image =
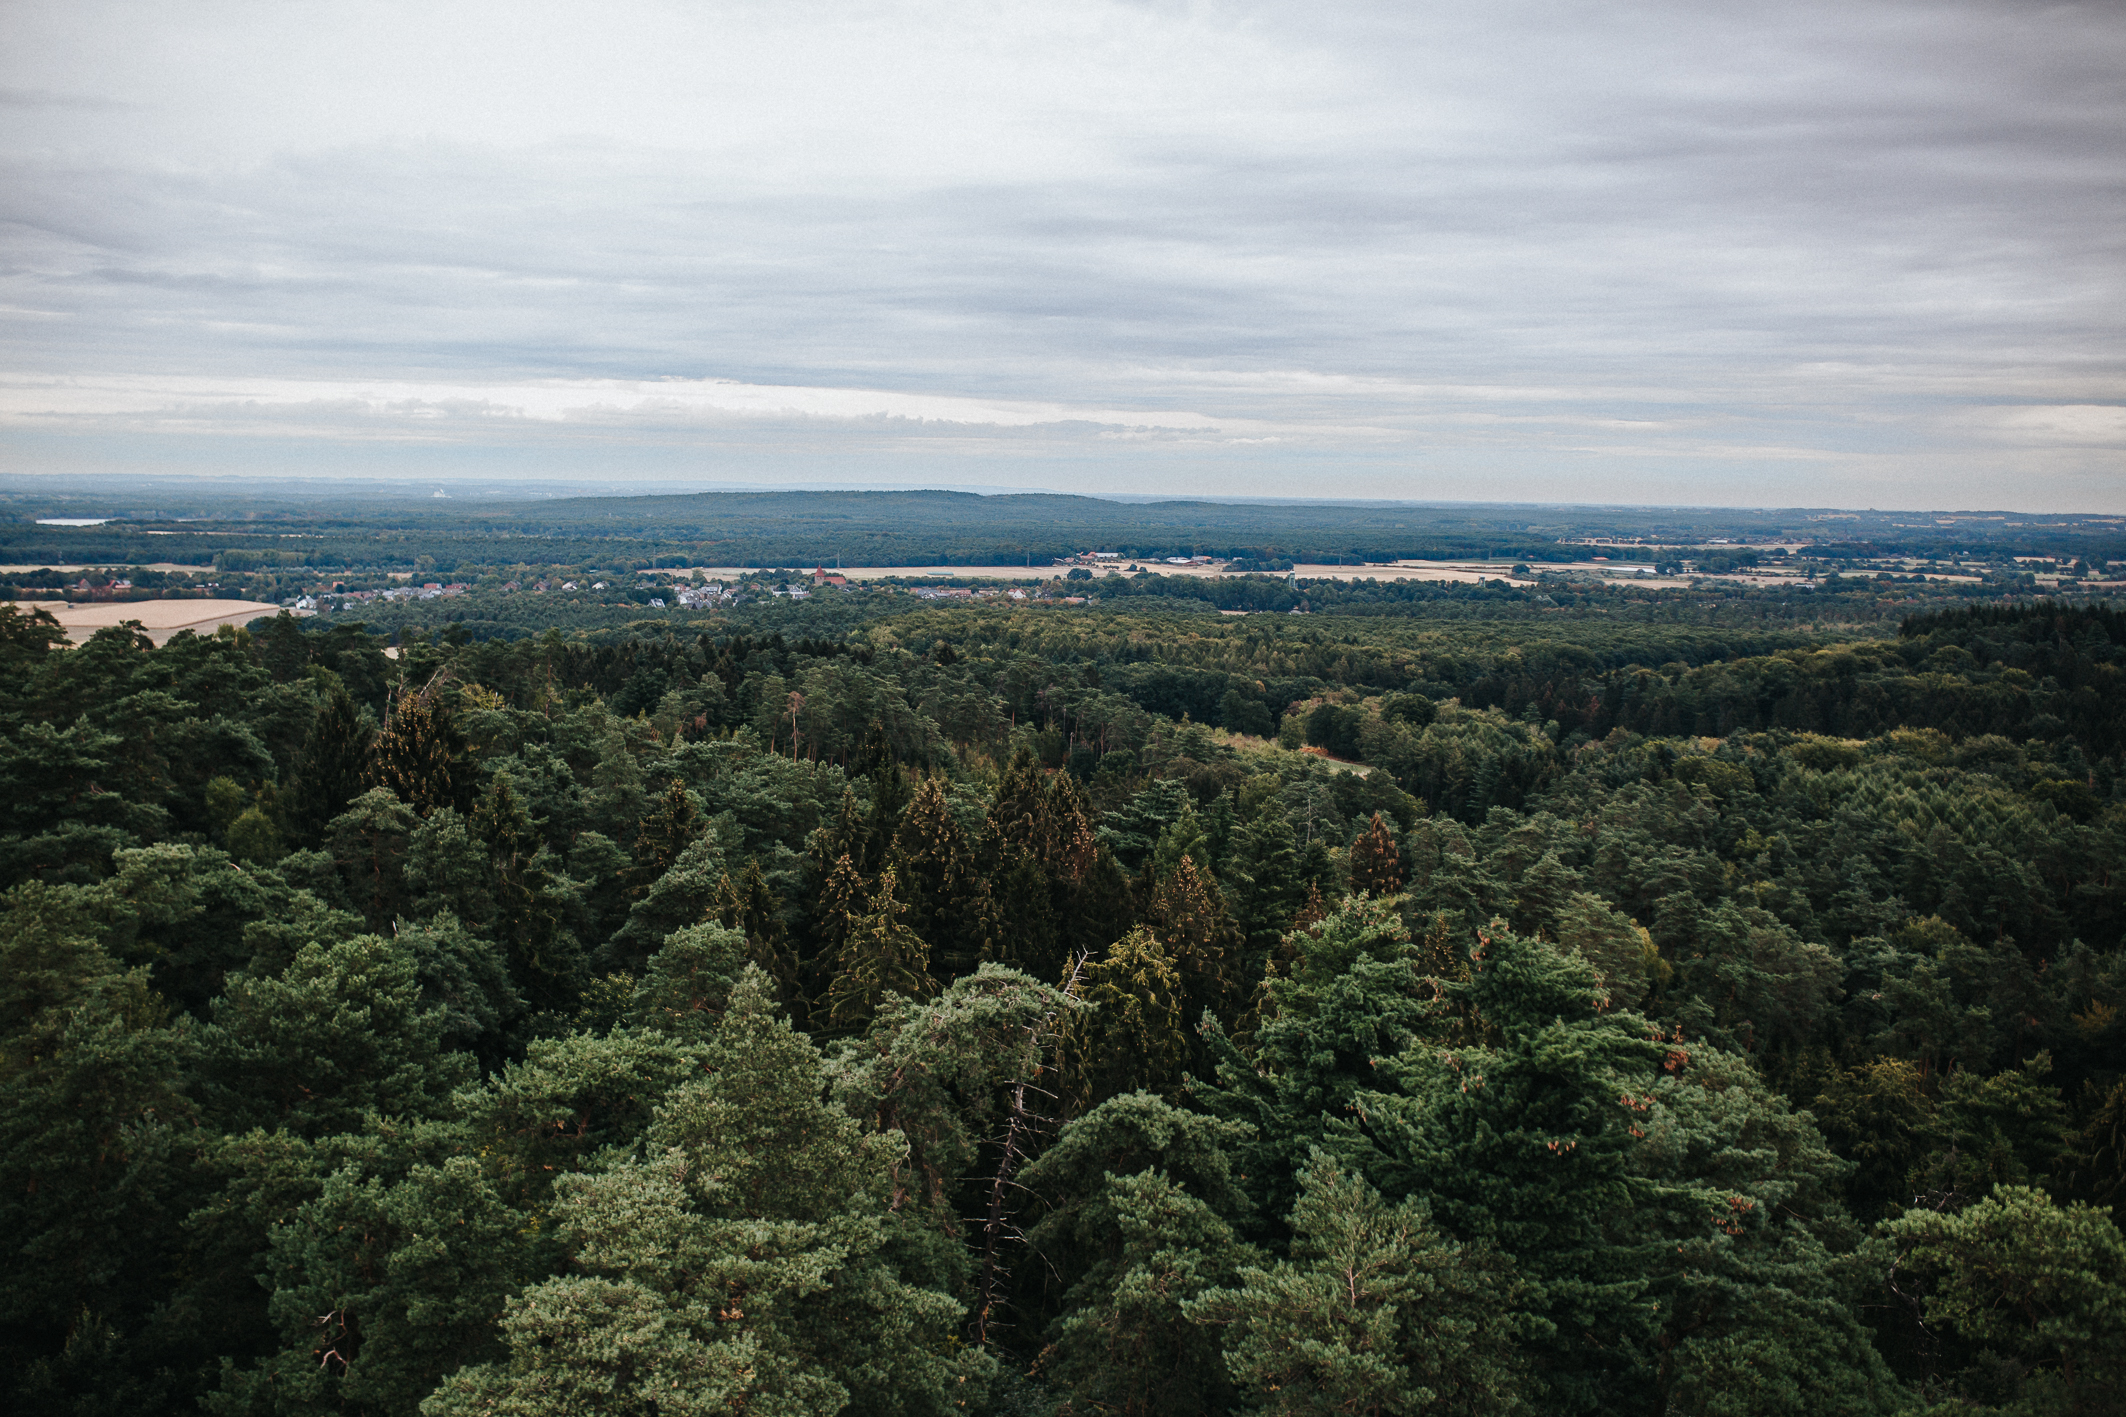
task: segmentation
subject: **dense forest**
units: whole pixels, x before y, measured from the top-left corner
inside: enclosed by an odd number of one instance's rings
[[[1890,623],[1705,611],[1706,599],[1323,590],[1301,615],[1217,617],[1148,582],[1078,611],[875,599],[768,605],[714,622],[469,630],[439,601],[391,626],[285,616],[161,645],[123,626],[66,649],[50,621],[0,604],[0,1263],[0,1362],[17,1412],[253,1414],[1190,1414],[1245,1413],[2087,1414],[2119,1412],[2126,1357],[2126,614],[2090,604],[1939,602]]]
[[[635,566],[1034,565],[1100,547],[1134,557],[1204,554],[1269,565],[1460,557],[1563,564],[1587,555],[1589,539],[1624,540],[1641,547],[1723,545],[1807,545],[1811,554],[1838,565],[1887,558],[1981,559],[2009,569],[2016,558],[2058,557],[2096,567],[2126,558],[2126,518],[2072,515],[1340,502],[1122,500],[1057,493],[979,494],[961,491],[752,491],[556,496],[525,485],[459,486],[455,496],[431,497],[426,485],[303,484],[284,480],[93,483],[0,478],[0,566],[210,564],[225,572],[299,566],[334,572],[367,566],[411,567],[423,561],[443,572],[512,563]],[[93,525],[44,525],[46,517],[93,521]]]

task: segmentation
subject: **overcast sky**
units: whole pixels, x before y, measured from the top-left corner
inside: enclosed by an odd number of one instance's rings
[[[2126,511],[2126,5],[1818,3],[1019,3],[166,3],[0,3],[0,469],[13,472],[200,472],[1051,487],[1097,492]]]

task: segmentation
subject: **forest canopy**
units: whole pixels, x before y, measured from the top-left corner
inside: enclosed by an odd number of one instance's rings
[[[123,625],[66,648],[48,617],[0,604],[0,1226],[8,1236],[0,1350],[16,1411],[322,1414],[805,1413],[2111,1413],[2126,1375],[2126,616],[2099,604],[1942,600],[1861,620],[1717,615],[1682,599],[1503,595],[1480,588],[1432,596],[1319,591],[1308,615],[1220,617],[1145,593],[1071,611],[1002,603],[782,602],[710,617],[469,633],[447,602],[408,603],[384,635],[349,612],[152,641]]]

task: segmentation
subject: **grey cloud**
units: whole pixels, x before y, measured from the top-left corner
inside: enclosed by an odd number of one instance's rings
[[[56,373],[718,377],[1197,411],[1321,425],[1281,456],[1347,458],[1364,476],[1393,477],[1338,427],[1400,428],[1412,477],[1438,459],[1496,468],[1505,491],[1591,476],[1587,495],[1620,501],[1670,485],[1647,461],[1670,460],[1759,501],[1772,463],[1785,501],[1831,502],[1938,457],[1970,479],[2053,468],[2058,495],[2086,495],[2121,448],[1988,423],[1971,409],[2126,400],[2122,326],[2126,16],[2115,7],[1858,4],[1770,8],[1676,3],[1605,7],[1337,7],[1233,17],[1342,76],[1277,122],[1191,111],[1145,127],[1103,113],[999,115],[1022,123],[1083,121],[1099,163],[946,183],[888,171],[846,186],[802,171],[754,171],[705,149],[591,139],[517,146],[360,138],[222,168],[1,147],[0,303],[40,315],[0,328],[8,367]],[[923,435],[980,457],[1040,445],[1090,468],[1150,455],[1054,426],[1042,433]],[[856,457],[918,436],[804,423],[737,434],[748,447]],[[1249,477],[1278,477],[1267,454],[1231,464]],[[615,429],[568,431],[566,440],[625,440]],[[677,435],[642,424],[636,434],[660,448]]]

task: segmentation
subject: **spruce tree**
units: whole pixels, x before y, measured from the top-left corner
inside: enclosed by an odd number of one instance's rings
[[[824,881],[833,870],[837,861],[846,855],[862,870],[870,847],[870,834],[864,807],[858,800],[853,789],[845,785],[832,822],[815,829],[807,839],[806,846],[815,880]]]
[[[1300,873],[1299,851],[1289,823],[1272,806],[1240,829],[1222,875],[1235,920],[1244,932],[1250,961],[1258,966],[1267,960],[1307,896],[1306,884]]]
[[[992,925],[986,884],[975,870],[966,837],[949,808],[941,781],[933,778],[923,780],[902,817],[887,858],[908,909],[906,925],[932,945],[931,963],[941,985],[974,969],[986,953]]]
[[[1057,904],[1058,886],[1035,855],[1025,849],[1010,849],[993,869],[987,883],[998,926],[989,943],[990,958],[1042,978],[1060,978],[1066,968],[1070,951]]]
[[[710,913],[721,925],[738,933],[745,939],[747,956],[777,982],[778,996],[802,1024],[807,1014],[801,967],[788,938],[780,904],[768,882],[756,856],[735,880],[728,872],[720,879]]]
[[[1154,847],[1151,865],[1155,879],[1163,879],[1173,872],[1184,856],[1191,860],[1200,876],[1215,881],[1215,870],[1205,830],[1191,807],[1184,804],[1181,813],[1161,834]]]
[[[474,816],[474,833],[484,841],[493,877],[494,933],[508,954],[512,974],[534,1007],[556,1010],[573,1009],[582,981],[581,947],[567,923],[571,911],[570,889],[550,852],[546,850],[507,772],[495,772]]]
[[[628,739],[629,725],[604,715],[601,705],[599,712],[606,725],[598,757],[591,773],[591,791],[587,804],[591,826],[617,841],[631,839],[648,807],[640,762]]]
[[[802,962],[807,982],[815,996],[822,993],[870,898],[870,889],[855,860],[846,852],[835,861],[816,891],[809,923],[809,942]]]
[[[867,869],[875,871],[882,865],[903,813],[914,796],[906,773],[897,763],[888,763],[880,768],[872,780],[871,798],[864,825],[864,861]]]
[[[1352,890],[1380,897],[1396,894],[1402,887],[1404,876],[1400,850],[1390,829],[1379,813],[1375,811],[1368,826],[1351,844],[1349,856],[1349,875]]]
[[[1196,868],[1193,860],[1184,854],[1171,874],[1157,886],[1146,919],[1180,977],[1184,1001],[1184,1018],[1192,1028],[1206,1010],[1226,1022],[1245,996],[1243,941],[1216,888]]]
[[[278,800],[287,836],[301,847],[318,843],[328,823],[363,789],[376,734],[342,686],[335,683],[315,712],[294,769],[293,781]]]
[[[470,811],[474,769],[461,736],[439,702],[439,681],[433,679],[422,691],[398,694],[388,722],[376,738],[372,781],[386,788],[423,814],[443,806]]]
[[[988,815],[986,845],[994,852],[1028,854],[1052,882],[1075,884],[1091,868],[1098,853],[1088,805],[1074,778],[1065,772],[1043,770],[1031,754],[1021,753],[1007,769]]]
[[[826,1030],[836,1034],[857,1033],[867,1026],[890,994],[918,1000],[936,993],[936,984],[929,970],[928,945],[902,922],[906,908],[896,897],[897,881],[890,867],[881,877],[867,902],[864,914],[854,922],[838,956],[834,975],[820,1004]]]
[[[1092,1008],[1068,1022],[1058,1063],[1066,1114],[1078,1115],[1120,1093],[1139,1091],[1165,1095],[1177,1087],[1190,1057],[1190,1035],[1185,1026],[1183,980],[1155,934],[1141,926],[1110,946],[1101,959],[1088,961],[1078,975],[1077,995]]]
[[[1101,946],[1111,939],[1113,892],[1094,876],[1102,858],[1083,793],[1070,773],[1045,771],[1030,754],[1020,753],[1006,771],[988,813],[979,855],[1000,924],[990,954],[1041,978],[1058,978],[1069,955]]]
[[[674,777],[638,825],[631,851],[630,892],[638,896],[660,879],[703,829],[701,812],[681,779]]]

